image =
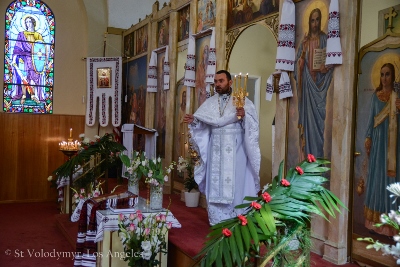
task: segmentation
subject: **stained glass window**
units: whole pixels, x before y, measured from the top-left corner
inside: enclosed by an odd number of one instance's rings
[[[5,45],[4,76],[3,99],[3,111],[11,113],[52,113],[53,109],[54,51],[54,47],[55,21],[53,13],[47,5],[40,1],[36,0],[18,0],[11,3],[6,11],[5,18]]]

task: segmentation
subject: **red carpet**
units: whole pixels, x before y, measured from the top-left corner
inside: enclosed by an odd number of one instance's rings
[[[3,267],[17,266],[15,267],[50,266],[59,266],[61,267],[73,265],[73,253],[74,251],[61,232],[56,226],[56,220],[55,215],[59,213],[56,203],[45,202],[43,203],[29,203],[7,204],[0,204],[0,212],[1,216],[0,225],[0,266]],[[55,255],[59,252],[59,256]]]
[[[55,202],[46,202],[42,203],[26,203],[0,204],[0,212],[2,216],[0,223],[0,267],[5,267],[14,266],[18,267],[33,266],[49,267],[60,266],[72,266],[74,261],[72,261],[74,249],[70,243],[75,244],[75,240],[77,231],[77,224],[70,222],[67,215],[60,215]],[[179,222],[182,224],[182,228],[172,228],[169,233],[169,241],[179,248],[186,254],[190,256],[196,255],[201,249],[209,228],[206,209],[200,208],[187,208],[178,195],[165,195],[164,200],[164,205],[167,206],[171,197],[171,202],[170,209]],[[311,266],[320,267],[332,267],[338,266],[323,260],[321,256],[311,253]],[[63,226],[62,231],[57,227],[57,223]],[[347,264],[341,266],[359,266],[355,264]],[[65,235],[61,232],[65,230]]]

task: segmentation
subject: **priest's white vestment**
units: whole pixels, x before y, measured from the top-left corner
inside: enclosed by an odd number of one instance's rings
[[[189,125],[192,147],[198,154],[200,158],[199,163],[194,169],[195,179],[199,186],[199,190],[206,196],[209,221],[211,226],[223,220],[235,217],[244,211],[233,208],[237,205],[242,204],[244,196],[256,196],[260,187],[259,171],[260,167],[259,128],[258,117],[253,103],[247,98],[244,106],[245,116],[240,121],[236,115],[236,108],[233,104],[231,96],[226,94],[221,95],[216,94],[204,102],[194,114],[194,121]]]

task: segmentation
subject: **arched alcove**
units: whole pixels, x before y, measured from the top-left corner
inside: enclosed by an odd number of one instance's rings
[[[265,184],[271,180],[273,155],[272,126],[276,110],[275,93],[271,102],[265,100],[265,89],[267,80],[269,76],[274,70],[277,45],[275,37],[273,33],[268,27],[261,24],[255,24],[250,26],[240,33],[235,42],[230,54],[227,65],[229,70],[232,74],[242,73],[242,76],[249,72],[249,77],[254,77],[258,82],[260,88],[255,98],[257,103],[257,96],[259,100],[260,139],[260,147],[262,156],[260,173],[261,185]],[[251,90],[249,82],[248,90]]]

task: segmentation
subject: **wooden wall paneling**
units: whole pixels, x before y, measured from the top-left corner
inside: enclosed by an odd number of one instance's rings
[[[14,179],[14,175],[16,172],[18,164],[18,149],[17,144],[18,140],[17,135],[18,137],[17,118],[19,117],[14,114],[8,114],[0,112],[0,123],[1,127],[0,134],[0,149],[1,153],[0,168],[0,201],[12,199],[15,199],[16,195],[16,180]]]
[[[0,132],[0,141],[3,160],[0,163],[0,172],[2,173],[0,181],[0,202],[16,202],[57,200],[57,190],[50,187],[51,183],[47,181],[47,177],[59,166],[67,159],[58,148],[58,143],[63,140],[67,140],[69,136],[69,129],[73,127],[73,139],[79,139],[79,134],[84,132],[85,117],[76,115],[55,115],[11,114],[0,113],[0,121],[1,125],[5,125]]]

